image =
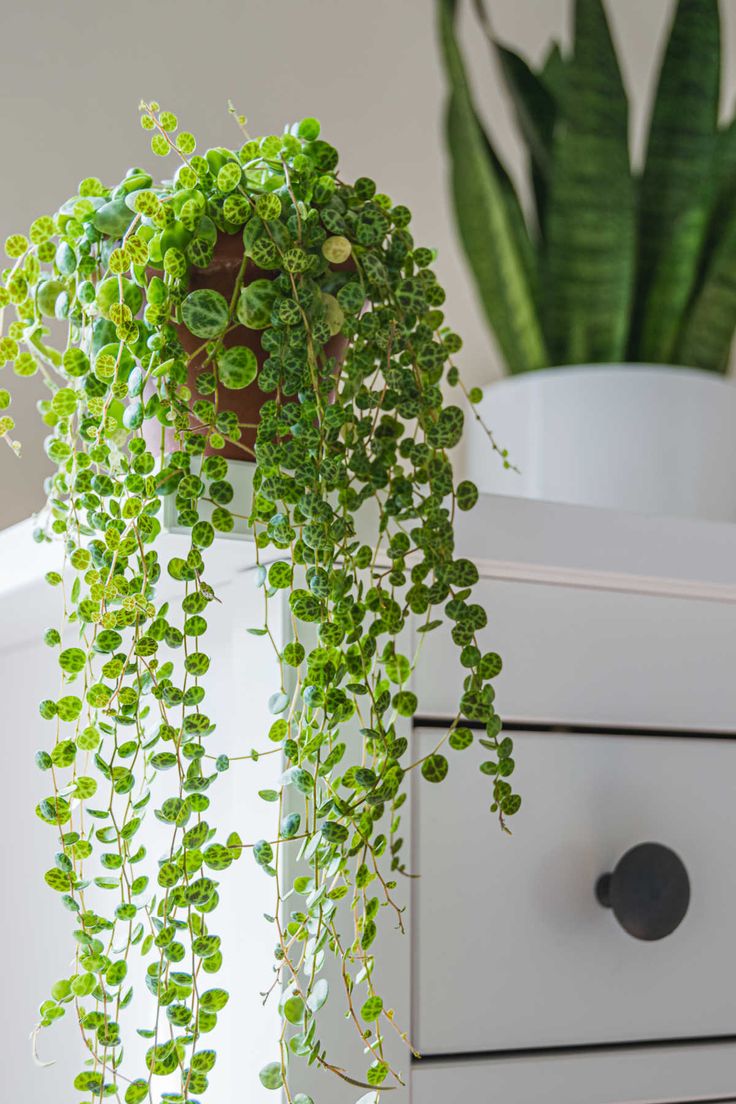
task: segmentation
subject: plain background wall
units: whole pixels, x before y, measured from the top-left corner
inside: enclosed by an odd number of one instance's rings
[[[304,115],[317,115],[325,136],[340,148],[345,176],[370,175],[397,201],[413,208],[416,240],[439,249],[438,271],[448,291],[447,317],[466,340],[461,362],[467,382],[483,383],[499,373],[498,361],[455,239],[448,199],[442,133],[443,78],[437,57],[433,0],[206,0],[130,0],[120,8],[81,0],[32,0],[5,6],[2,22],[5,47],[0,74],[0,135],[3,171],[0,175],[0,237],[26,229],[34,217],[55,210],[87,175],[97,175],[112,185],[134,163],[165,172],[169,166],[150,154],[146,135],[139,128],[137,106],[141,96],[157,99],[197,135],[200,145],[239,144],[239,134],[225,107],[229,97],[249,118],[251,133],[269,133]],[[639,151],[656,58],[672,7],[672,0],[607,0],[633,102],[634,149]],[[44,390],[37,379],[18,381],[22,395],[12,407],[24,449],[19,462],[7,448],[0,448],[0,528],[27,516],[43,503],[44,431],[33,406]],[[552,37],[568,37],[568,0],[486,0],[498,34],[535,60],[541,59]],[[479,100],[496,139],[516,175],[523,165],[500,82],[466,0],[464,30]],[[731,105],[736,51],[736,5],[727,0],[721,4],[726,25],[727,61],[724,83]]]

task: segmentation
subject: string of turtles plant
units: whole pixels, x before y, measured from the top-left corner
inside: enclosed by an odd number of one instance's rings
[[[93,176],[82,181],[74,198],[4,243],[10,263],[0,279],[0,361],[21,377],[40,373],[49,390],[39,409],[49,431],[45,451],[56,466],[36,537],[63,543],[64,567],[46,577],[63,595],[63,628],[49,628],[44,639],[58,654],[61,688],[39,706],[55,735],[36,757],[49,785],[35,812],[54,830],[58,852],[44,879],[71,915],[75,962],[41,1006],[41,1028],[74,1010],[84,1041],[84,1061],[73,1086],[85,1100],[194,1102],[204,1094],[217,1056],[207,1040],[229,998],[215,978],[224,960],[216,919],[222,873],[247,849],[273,881],[274,991],[283,1022],[277,1055],[259,1074],[264,1087],[283,1090],[290,1104],[310,1104],[298,1087],[298,1055],[369,1091],[371,1101],[402,1079],[384,1055],[384,1032],[402,1029],[374,985],[374,942],[381,917],[403,926],[395,889],[403,865],[399,832],[405,775],[416,769],[435,784],[449,773],[445,747],[468,749],[480,724],[491,808],[504,822],[521,804],[509,781],[514,761],[492,701],[501,659],[479,647],[487,613],[471,597],[478,570],[454,551],[455,512],[473,507],[478,493],[470,482],[455,483],[448,452],[462,436],[463,412],[443,399],[442,384],[464,389],[452,360],[462,342],[443,322],[444,293],[431,269],[433,253],[412,241],[409,209],[393,203],[366,177],[347,185],[337,173],[338,154],[308,118],[286,132],[199,154],[173,114],[153,103],[140,106],[154,153],[179,159],[173,178],[160,184],[136,168],[112,189]],[[237,518],[223,446],[241,441],[243,427],[228,406],[228,392],[250,386],[268,393],[255,438],[253,501],[241,507],[255,538],[265,603],[287,592],[292,638],[279,648],[267,623],[254,629],[274,645],[281,686],[269,703],[275,718],[263,741],[285,759],[281,787],[259,795],[279,807],[275,839],[250,843],[212,823],[209,790],[231,763],[218,752],[206,701],[208,607],[216,596],[206,580],[207,549]],[[401,652],[399,638],[412,617],[421,639],[447,620],[467,674],[457,716],[430,754],[414,761],[400,727],[419,707],[409,683],[415,658]],[[319,1011],[328,996],[325,963],[339,960],[346,1008],[368,1052],[368,1069],[353,1078],[328,1056],[319,1033]],[[190,268],[206,270],[220,235],[242,235],[244,255],[231,301],[210,288],[188,291]],[[131,1059],[125,1011],[133,999],[133,965],[141,956],[152,1001],[134,1004],[148,1053]],[[161,510],[170,495],[189,538],[186,555],[160,558]],[[177,329],[182,322],[200,342],[196,403]],[[236,324],[260,330],[264,363],[248,347],[222,344]],[[169,828],[164,856],[148,855],[146,816]],[[369,536],[356,536],[356,518],[369,500],[378,506]],[[292,849],[305,872],[289,883],[285,850]],[[327,356],[325,346],[339,332],[347,345],[343,357]],[[167,573],[179,595],[166,603],[156,596]],[[0,431],[15,450],[13,419],[3,413]],[[164,452],[165,427],[175,429],[177,448]],[[269,279],[248,279],[252,265],[272,272]]]

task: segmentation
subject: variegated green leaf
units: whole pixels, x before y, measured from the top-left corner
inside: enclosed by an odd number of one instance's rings
[[[736,209],[733,209],[729,223],[721,230],[708,263],[706,275],[689,313],[675,353],[676,363],[722,373],[726,371],[736,324]]]
[[[663,363],[672,360],[683,315],[697,278],[712,197],[713,167],[716,145],[720,79],[720,26],[717,0],[679,0],[662,66],[651,121],[645,166],[641,183],[639,213],[639,247],[636,301],[629,352],[632,359]]]
[[[554,96],[541,77],[534,73],[526,61],[518,54],[498,41],[493,32],[487,10],[482,0],[475,0],[475,6],[483,29],[501,68],[514,108],[517,123],[528,148],[532,178],[536,200],[538,226],[541,230],[544,225],[548,177],[551,167],[551,146],[557,108]]]
[[[625,349],[632,290],[634,254],[634,189],[630,171],[628,149],[628,104],[603,6],[599,0],[578,0],[575,10],[575,53],[569,65],[559,108],[561,117],[555,129],[546,225],[547,240],[543,262],[544,329],[553,364],[622,360]]]
[[[451,156],[453,196],[460,235],[474,275],[484,309],[511,372],[516,372],[543,366],[547,358],[537,312],[527,274],[527,268],[518,239],[519,228],[513,209],[507,199],[503,176],[497,170],[497,159],[490,157],[484,136],[478,122],[454,29],[455,0],[442,0],[439,10],[441,43],[451,92],[447,117],[448,142]]]

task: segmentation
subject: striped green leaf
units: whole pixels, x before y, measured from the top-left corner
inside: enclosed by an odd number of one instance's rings
[[[538,74],[540,80],[555,100],[558,100],[562,92],[567,68],[567,63],[563,57],[558,42],[553,42]]]
[[[558,105],[559,119],[555,128],[546,220],[546,241],[543,262],[543,317],[545,336],[555,364],[622,360],[625,350],[632,292],[635,245],[635,204],[628,149],[628,103],[605,13],[600,0],[577,0],[575,11],[575,46],[573,59],[566,64],[566,75]]]
[[[703,282],[696,296],[681,334],[673,362],[721,373],[726,372],[736,324],[736,208],[733,208],[729,224],[722,228],[711,255]]]
[[[483,137],[484,145],[506,205],[509,225],[532,296],[536,302],[538,275],[537,255],[531,239],[522,207],[510,175],[496,153],[490,140],[481,122],[476,115],[476,123]]]
[[[553,43],[538,74],[539,79],[555,102],[555,115],[558,116],[558,105],[563,93],[568,66],[562,54],[558,43]],[[546,239],[546,219],[548,184],[547,180],[540,181],[538,172],[533,174],[533,182],[537,204],[537,217],[541,239]]]
[[[545,178],[550,170],[552,138],[556,114],[555,100],[545,85],[520,55],[499,43],[494,43],[507,86],[511,95],[519,127],[529,148],[532,162]]]
[[[714,157],[714,175],[719,191],[726,192],[731,199],[736,188],[736,118],[717,132]]]
[[[638,345],[631,345],[631,360],[653,364],[685,364],[678,352],[678,342],[691,297],[696,294],[698,268],[707,232],[709,211],[706,196],[701,194],[672,221],[669,236],[660,261],[655,270],[646,297],[646,311]]]
[[[535,73],[521,56],[498,41],[493,32],[483,0],[475,0],[475,5],[481,25],[495,57],[498,61],[513,105],[518,126],[528,148],[536,205],[537,223],[541,231],[543,226],[546,203],[547,183],[551,165],[552,139],[556,113],[555,98],[540,76]]]
[[[678,363],[717,372],[726,372],[736,323],[736,119],[719,131],[716,140],[713,175],[714,197],[700,263],[697,283],[685,321],[681,327],[673,360]]]
[[[698,278],[712,194],[712,180],[716,145],[720,79],[720,26],[717,0],[679,0],[662,66],[651,121],[645,165],[640,189],[639,240],[636,304],[629,351],[632,359],[665,364],[673,359],[681,320]]]
[[[719,130],[716,136],[712,177],[712,197],[708,231],[699,271],[701,283],[705,278],[709,267],[710,259],[722,235],[731,223],[736,206],[736,118],[730,124]]]
[[[528,275],[531,253],[526,229],[519,226],[520,209],[516,197],[510,201],[508,177],[491,151],[478,121],[454,28],[456,0],[439,0],[439,28],[444,60],[451,90],[447,116],[447,132],[451,161],[453,198],[460,235],[478,288],[482,304],[510,371],[517,372],[543,366],[548,362],[539,320]]]

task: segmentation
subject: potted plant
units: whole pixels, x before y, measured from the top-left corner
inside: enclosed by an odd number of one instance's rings
[[[113,189],[89,176],[60,208],[4,242],[10,263],[0,277],[0,357],[19,377],[42,373],[49,390],[40,412],[49,429],[45,450],[56,466],[36,536],[59,544],[60,568],[47,581],[63,592],[63,621],[44,637],[57,656],[62,686],[39,705],[50,739],[36,760],[49,785],[36,810],[55,840],[45,883],[60,899],[59,922],[68,924],[73,963],[41,1003],[41,1028],[70,1012],[82,1031],[76,1099],[179,1102],[201,1100],[217,1055],[207,1040],[229,999],[217,976],[227,953],[217,928],[218,886],[246,848],[275,883],[273,984],[285,1028],[260,1074],[262,1084],[299,1104],[299,1060],[314,1062],[375,1098],[401,1078],[384,1057],[383,1033],[393,1016],[374,985],[374,938],[385,916],[398,914],[396,881],[403,868],[398,831],[405,776],[414,769],[435,784],[448,774],[446,750],[482,746],[491,807],[504,823],[520,806],[511,784],[511,744],[492,705],[500,659],[477,644],[487,614],[471,597],[478,570],[454,552],[455,511],[472,508],[478,496],[472,483],[455,480],[448,454],[463,433],[463,410],[444,399],[441,384],[462,388],[452,359],[461,344],[442,317],[443,292],[431,268],[432,252],[412,241],[409,209],[392,203],[366,176],[346,184],[338,174],[338,156],[313,118],[275,135],[201,153],[171,113],[153,103],[141,105],[153,152],[178,161],[171,179],[161,182],[134,168]],[[261,566],[257,573],[266,605],[286,594],[293,624],[291,640],[276,648],[264,615],[263,647],[274,647],[281,688],[271,699],[270,744],[285,764],[280,789],[261,793],[278,812],[273,840],[248,840],[246,825],[216,825],[209,795],[228,763],[207,712],[207,616],[215,595],[207,579],[208,547],[233,528],[236,513],[246,514]],[[467,675],[457,717],[430,755],[417,759],[396,726],[419,708],[409,682],[415,658],[401,651],[401,632],[413,617],[424,635],[448,621]],[[330,959],[339,960],[345,1003],[367,1054],[366,1067],[351,1077],[327,1051],[318,1026]],[[163,499],[172,501],[189,543],[182,557],[161,553]],[[252,501],[233,501],[232,464],[252,462]],[[153,817],[169,832],[165,857],[147,854]],[[288,885],[284,852],[306,859],[310,873]],[[138,1025],[148,1049],[139,1062],[127,1043]],[[130,967],[143,956],[144,992],[132,991]],[[156,585],[165,572],[179,592],[164,602]],[[15,449],[13,418],[3,413],[0,431]],[[374,505],[359,540],[355,518],[368,502]],[[284,915],[283,899],[297,893],[301,910]],[[476,740],[463,718],[486,727]]]
[[[523,474],[501,480],[480,461],[471,438],[468,463],[483,489],[651,511],[736,520],[736,390],[725,377],[736,318],[736,120],[719,126],[720,30],[717,0],[679,0],[661,67],[642,171],[632,171],[629,154],[628,100],[602,0],[575,0],[573,50],[567,58],[555,44],[539,70],[497,41],[481,0],[474,8],[507,85],[527,154],[533,202],[526,213],[476,111],[456,35],[456,0],[439,0],[440,41],[450,90],[447,131],[457,225],[483,308],[511,377],[487,387],[483,409],[503,419],[509,449]]]

